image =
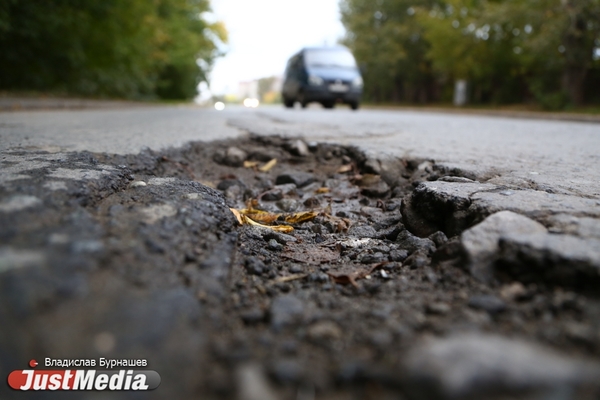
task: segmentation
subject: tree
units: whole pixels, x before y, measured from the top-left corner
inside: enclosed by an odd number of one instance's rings
[[[457,79],[468,79],[475,102],[508,103],[535,100],[545,108],[558,109],[570,104],[581,105],[593,95],[591,82],[600,82],[600,0],[413,0],[341,0],[342,20],[348,32],[344,42],[354,51],[358,60],[365,68],[365,92],[368,98],[376,100],[417,100],[407,89],[416,88],[419,93],[428,93],[427,99],[440,98],[436,94],[443,93],[442,98],[449,99],[453,81]]]
[[[423,28],[414,17],[416,7],[427,7],[436,2],[428,0],[413,1],[405,0],[343,0],[340,4],[343,23],[348,32],[343,42],[352,50],[363,71],[365,83],[365,96],[376,101],[427,101],[436,97],[435,86],[430,63],[425,57],[428,47],[423,37]]]
[[[463,80],[469,81],[475,102],[507,103],[522,100],[526,87],[523,80],[523,71],[520,64],[521,42],[515,42],[512,32],[512,21],[503,21],[489,14],[489,2],[477,0],[447,0],[444,4],[428,9],[418,9],[417,18],[425,28],[424,36],[430,45],[427,55],[431,61],[436,72],[444,81]]]
[[[19,89],[47,90],[88,95],[138,98],[160,96],[175,98],[188,98],[193,96],[198,81],[204,77],[217,54],[217,43],[227,37],[222,25],[208,23],[200,16],[210,8],[207,0],[50,0],[38,1],[6,0],[0,10],[0,62],[3,66],[3,72],[0,76],[0,89]],[[197,57],[205,60],[202,70],[196,63]]]

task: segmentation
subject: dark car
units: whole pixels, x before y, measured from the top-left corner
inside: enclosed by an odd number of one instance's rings
[[[355,60],[351,52],[346,47],[312,47],[303,49],[290,58],[286,67],[282,91],[282,97],[284,104],[287,108],[292,108],[295,102],[299,102],[304,109],[309,102],[319,102],[326,108],[333,108],[336,102],[348,104],[354,110],[358,109],[362,93],[363,81]]]

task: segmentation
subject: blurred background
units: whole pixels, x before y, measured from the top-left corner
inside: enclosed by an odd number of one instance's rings
[[[352,50],[363,73],[365,102],[381,104],[447,104],[481,106],[513,105],[519,107],[553,110],[569,109],[595,111],[600,109],[600,0],[285,0],[127,0],[48,0],[42,1],[2,0],[0,6],[0,91],[7,93],[25,93],[149,100],[241,101],[247,97],[257,98],[263,103],[280,102],[281,77],[287,58],[304,46],[344,44]]]

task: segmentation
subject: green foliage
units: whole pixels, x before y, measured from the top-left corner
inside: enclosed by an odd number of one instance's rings
[[[0,79],[0,89],[20,89],[49,90],[88,95],[135,98],[149,98],[158,96],[168,98],[189,98],[194,96],[197,84],[204,78],[217,54],[218,41],[226,41],[226,33],[221,24],[209,24],[199,16],[210,8],[207,0],[19,0],[5,0],[0,10],[0,64],[4,66]],[[197,59],[204,60],[200,69]]]
[[[346,0],[341,2],[342,21],[348,32],[343,44],[351,48],[363,72],[365,83],[365,94],[367,98],[379,101],[391,100],[398,101],[409,101],[426,100],[431,97],[429,87],[433,78],[430,61],[425,57],[429,44],[423,40],[423,28],[414,17],[416,8],[429,6],[434,3],[429,0],[412,1],[404,0],[375,1],[367,0]]]
[[[536,101],[545,108],[552,109],[564,108],[571,104],[580,104],[596,95],[586,86],[586,80],[596,82],[600,72],[600,0],[447,0],[441,1],[409,0],[342,0],[342,20],[348,31],[345,42],[367,68],[365,73],[366,95],[373,100],[388,101],[398,100],[393,94],[394,87],[412,87],[430,94],[431,100],[448,100],[455,79],[469,80],[472,101],[480,103],[507,103]],[[399,100],[411,101],[411,97],[405,96]]]

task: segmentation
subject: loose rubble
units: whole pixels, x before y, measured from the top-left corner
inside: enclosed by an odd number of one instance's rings
[[[18,369],[32,357],[89,358],[145,358],[162,377],[161,386],[149,397],[266,399],[437,398],[597,398],[600,392],[600,245],[598,200],[577,198],[516,186],[493,175],[462,176],[459,170],[436,165],[433,160],[401,159],[328,143],[306,143],[300,138],[248,136],[237,140],[190,144],[184,148],[126,156],[80,153],[26,153],[34,168],[27,170],[19,165],[19,152],[0,160],[8,169],[0,173],[0,323],[11,328],[0,330],[0,372]],[[133,393],[121,392],[110,398],[137,398]],[[15,398],[22,393],[2,393],[2,398]]]

